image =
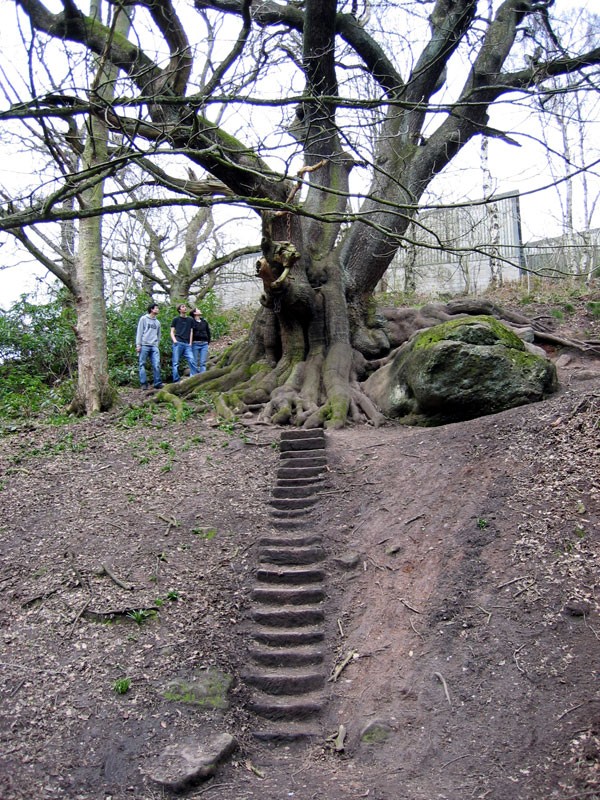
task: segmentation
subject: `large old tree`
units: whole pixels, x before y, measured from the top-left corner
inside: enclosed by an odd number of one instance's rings
[[[516,138],[489,124],[489,108],[501,98],[527,98],[545,91],[545,83],[558,75],[578,74],[581,84],[591,88],[600,58],[600,47],[570,53],[561,46],[551,14],[554,0],[449,0],[392,2],[197,0],[192,5],[174,0],[128,0],[122,5],[135,8],[134,35],[126,37],[85,14],[73,0],[64,0],[57,14],[37,0],[15,0],[36,36],[60,40],[66,48],[81,49],[116,67],[121,76],[121,94],[107,104],[101,92],[80,92],[74,78],[7,111],[5,118],[67,119],[92,112],[118,135],[119,147],[113,149],[106,164],[69,179],[48,200],[4,209],[1,228],[64,219],[64,199],[79,191],[78,182],[104,179],[130,159],[143,160],[151,175],[185,204],[227,203],[248,206],[262,217],[262,258],[256,266],[265,286],[261,305],[248,340],[232,349],[216,368],[171,389],[181,394],[199,387],[220,392],[220,409],[261,408],[265,419],[302,425],[342,425],[348,417],[373,412],[359,385],[366,359],[378,359],[391,349],[385,325],[373,306],[372,293],[387,269],[428,185],[475,136],[502,137],[509,148]],[[115,195],[113,209],[105,198],[104,213],[128,206]],[[78,216],[98,214],[98,208],[79,206]],[[210,61],[202,60],[205,39],[211,38]],[[550,34],[541,41],[534,34],[541,27]],[[179,169],[177,159],[186,159],[189,169]],[[243,125],[254,108],[253,126]]]

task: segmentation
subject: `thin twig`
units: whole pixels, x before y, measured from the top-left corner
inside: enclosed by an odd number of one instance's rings
[[[442,674],[438,672],[434,672],[434,676],[438,678],[442,684],[446,698],[450,706],[452,705],[447,684]]]
[[[336,666],[328,680],[334,682],[336,682],[343,671],[348,665],[350,663],[358,658],[359,654],[355,650],[350,650],[346,655],[340,664]]]
[[[400,601],[406,608],[415,613],[419,614],[422,613],[408,603],[404,598],[400,598]]]
[[[88,598],[72,622],[71,627],[66,637],[67,639],[71,637],[78,622],[82,615],[84,614],[91,602],[91,598]]]
[[[499,590],[519,581],[532,577],[528,575],[523,575],[525,576],[519,576],[497,586],[496,588]]]
[[[116,577],[104,562],[101,566],[103,571],[115,584],[124,589],[130,591],[134,591],[134,586],[131,584],[127,585],[117,577]]]
[[[585,704],[581,703],[568,709],[561,713],[556,719],[556,722],[560,720],[568,714],[580,708]]]

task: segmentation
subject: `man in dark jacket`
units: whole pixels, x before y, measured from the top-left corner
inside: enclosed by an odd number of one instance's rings
[[[191,341],[192,345],[194,361],[198,367],[198,371],[202,373],[206,371],[206,363],[208,355],[208,346],[211,340],[211,334],[208,322],[203,318],[201,310],[197,308],[189,313],[193,321],[192,333],[192,337]]]
[[[179,316],[174,318],[171,324],[170,333],[173,344],[172,347],[172,370],[173,382],[178,382],[180,379],[178,368],[179,362],[183,354],[189,365],[191,377],[198,372],[193,356],[191,342],[193,319],[186,315],[187,307],[185,304],[180,304],[177,308]]]

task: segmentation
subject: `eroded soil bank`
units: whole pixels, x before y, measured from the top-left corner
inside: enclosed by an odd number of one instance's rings
[[[354,653],[337,680],[328,683],[329,699],[322,722],[323,739],[309,746],[273,748],[253,740],[241,674],[246,664],[244,626],[257,537],[271,529],[268,503],[278,458],[278,429],[248,425],[222,429],[207,417],[174,424],[160,408],[138,421],[121,411],[59,429],[34,428],[5,437],[2,450],[0,613],[1,689],[0,797],[8,799],[153,800],[165,794],[146,774],[168,744],[226,730],[237,738],[240,748],[212,779],[189,792],[189,797],[227,798],[429,800],[571,800],[600,797],[599,597],[600,379],[597,363],[574,360],[562,368],[562,392],[546,402],[463,423],[433,429],[353,428],[328,434],[329,472],[313,522],[327,544],[327,655],[331,669]],[[210,710],[166,700],[163,689],[171,680],[215,668],[234,676],[229,708]],[[361,733],[375,720],[387,734],[381,741],[361,741]],[[327,741],[343,725],[347,733],[342,752]],[[130,681],[124,695],[114,690],[120,680]]]

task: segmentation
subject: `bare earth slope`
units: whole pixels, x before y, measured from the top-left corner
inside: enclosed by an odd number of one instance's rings
[[[245,622],[257,536],[269,531],[269,499],[278,458],[279,430],[262,427],[222,429],[207,419],[173,423],[161,408],[137,422],[119,412],[59,429],[35,428],[5,437],[1,454],[0,677],[0,797],[4,800],[67,798],[75,800],[153,800],[165,794],[147,775],[166,745],[223,730],[235,735],[240,748],[213,778],[186,796],[246,800],[253,798],[420,800],[575,800],[600,797],[599,595],[600,465],[600,364],[575,358],[561,370],[562,392],[546,402],[436,429],[354,428],[328,434],[329,473],[313,523],[327,543],[327,656],[331,670],[347,660],[336,681],[330,681],[320,740],[309,745],[270,747],[252,739],[245,684],[235,679],[228,709],[208,711],[164,698],[164,687],[174,678],[217,668],[238,678],[246,664]],[[372,721],[388,736],[384,741],[362,741],[361,734]],[[343,725],[347,733],[342,751],[325,740]],[[126,694],[116,694],[114,683],[126,677],[132,682]],[[133,611],[156,612],[138,625]]]

